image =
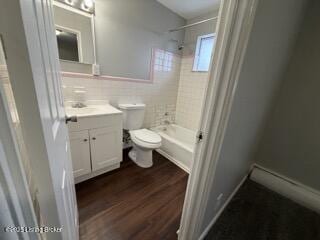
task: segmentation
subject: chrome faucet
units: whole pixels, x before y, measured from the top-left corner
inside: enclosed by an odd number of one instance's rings
[[[87,106],[83,103],[79,102],[75,103],[72,105],[72,108],[83,108]]]

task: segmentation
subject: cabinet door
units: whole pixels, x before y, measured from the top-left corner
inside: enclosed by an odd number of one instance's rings
[[[122,161],[122,129],[118,127],[110,127],[95,129],[89,131],[90,137],[91,151],[92,169],[93,171],[107,167]]]
[[[71,153],[73,166],[73,174],[75,178],[89,173],[91,172],[90,150],[89,141],[89,134],[87,130],[86,131],[72,132],[69,134],[70,142]]]

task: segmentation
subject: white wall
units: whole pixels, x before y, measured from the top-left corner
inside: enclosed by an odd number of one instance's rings
[[[320,168],[320,96],[319,92],[320,88],[320,31],[319,27],[320,17],[320,1],[313,0],[310,5],[302,26],[302,30],[300,34],[287,70],[284,76],[284,81],[278,96],[272,113],[268,118],[268,123],[259,147],[256,157],[258,164],[263,166],[315,189],[320,190],[320,180],[319,176]]]
[[[217,20],[212,20],[186,29],[184,39],[184,43],[185,47],[183,50],[184,55],[194,55],[195,50],[196,46],[197,37],[201,35],[204,35],[209,34],[215,32],[215,29]],[[219,12],[219,9],[216,10],[201,16],[191,19],[187,21],[187,24],[191,24],[200,21],[217,16]]]
[[[161,124],[158,119],[167,109],[174,114],[169,120],[175,120],[180,125],[193,130],[197,130],[200,120],[201,110],[208,78],[208,73],[198,72],[193,72],[192,68],[196,43],[198,36],[214,32],[216,20],[186,29],[186,38],[184,39],[184,30],[169,34],[165,33],[168,29],[183,25],[185,21],[155,1],[136,0],[129,4],[127,0],[119,1],[96,1],[96,18],[95,18],[98,49],[98,62],[101,66],[102,74],[125,76],[134,76],[138,71],[141,77],[146,77],[145,73],[149,73],[149,64],[151,47],[158,47],[164,49],[169,49],[177,52],[178,43],[168,40],[177,39],[179,43],[185,42],[184,55],[179,73],[174,73],[175,81],[168,81],[150,86],[141,83],[117,82],[101,81],[64,78],[66,100],[74,99],[72,92],[73,86],[85,86],[88,99],[106,99],[112,102],[127,101],[142,101],[148,104],[145,122],[147,127]],[[84,70],[84,65],[79,68],[77,64],[69,64],[67,68],[63,65],[63,70],[72,69],[78,72],[90,72],[90,67]],[[188,24],[217,15],[219,11],[214,11],[203,16],[188,20]],[[112,68],[115,64],[119,73],[107,71],[108,67]],[[120,7],[126,11],[119,15]],[[147,12],[151,14],[139,14],[141,12]],[[180,84],[178,89],[179,75],[180,75]],[[143,8],[138,7],[143,3]],[[174,82],[175,86],[169,87]],[[121,91],[128,88],[127,92]],[[139,89],[138,94],[135,88]],[[158,87],[161,85],[166,87]],[[146,89],[145,93],[142,89]]]
[[[216,20],[213,20],[187,29],[185,33],[184,44],[183,57],[181,62],[181,66],[179,86],[177,102],[176,117],[176,123],[186,128],[193,130],[198,130],[200,122],[202,106],[204,99],[208,78],[208,72],[196,72],[192,71],[197,40],[198,36],[204,35],[215,32]],[[210,18],[218,15],[218,11],[214,11],[203,16],[188,20],[188,24]]]
[[[184,31],[180,31],[175,33],[168,33],[169,29],[178,27],[185,24],[185,20],[162,5],[155,0],[95,0],[96,16],[95,15],[96,34],[97,58],[101,68],[101,74],[106,75],[144,79],[148,79],[152,48],[159,48],[171,51],[176,51],[178,43],[169,40],[175,39],[181,42],[184,36]]]
[[[116,105],[120,102],[143,102],[147,104],[147,109],[145,121],[145,126],[150,127],[157,126],[163,123],[165,112],[169,112],[169,120],[173,121],[182,126],[195,131],[198,127],[201,115],[201,109],[205,93],[208,77],[208,72],[193,72],[192,70],[194,55],[187,54],[181,59],[180,55],[173,54],[174,65],[172,70],[168,72],[155,71],[155,82],[151,84],[128,82],[119,82],[103,80],[80,79],[64,78],[63,82],[65,86],[64,92],[66,102],[75,100],[75,96],[73,92],[77,87],[84,87],[86,91],[86,99],[91,100],[109,100],[112,104]],[[198,36],[214,32],[215,28],[215,20],[209,24],[205,23],[191,28],[187,30],[188,36],[186,40],[186,50],[195,49],[196,41]],[[208,18],[217,15],[217,11],[189,21],[189,23]]]
[[[70,78],[64,77],[63,80],[63,89],[65,101],[74,101],[76,97],[73,91],[79,88],[83,88],[86,92],[85,96],[86,100],[109,100],[112,105],[116,106],[120,103],[138,103],[142,102],[147,105],[144,124],[144,127],[152,127],[160,125],[167,119],[174,122],[180,69],[180,56],[164,51],[157,50],[156,55],[154,69],[154,79],[153,83],[143,83],[122,81],[99,80]],[[166,61],[164,61],[165,53],[170,58]],[[170,68],[164,68],[164,63],[171,66]],[[168,117],[164,116],[165,112],[169,113]]]
[[[194,56],[184,56],[181,61],[181,66],[179,86],[178,92],[176,114],[176,123],[179,125],[191,130],[198,130],[200,122],[202,105],[204,100],[208,78],[208,72],[194,72],[192,71]]]
[[[228,124],[222,148],[215,175],[214,184],[211,190],[209,204],[206,208],[205,220],[202,226],[203,231],[206,228],[217,212],[220,208],[216,204],[216,200],[220,193],[224,193],[220,207],[234,190],[241,180],[247,173],[253,160],[253,154],[265,123],[267,114],[270,110],[275,94],[278,89],[298,31],[300,22],[303,16],[304,4],[307,1],[301,0],[294,1],[290,0],[260,0],[253,28],[238,85],[236,90],[234,102],[232,107],[230,120]]]

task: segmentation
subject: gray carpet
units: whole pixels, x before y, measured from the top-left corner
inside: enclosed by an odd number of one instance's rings
[[[285,198],[250,180],[247,180],[232,200],[208,234],[205,240],[320,240],[320,215],[295,203],[289,199]]]

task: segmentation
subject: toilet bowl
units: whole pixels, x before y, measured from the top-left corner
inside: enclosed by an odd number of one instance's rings
[[[133,149],[129,152],[129,156],[131,160],[141,167],[146,168],[153,166],[152,155],[152,151],[160,147],[161,145],[161,139],[160,135],[150,130],[142,128],[143,125],[145,109],[146,105],[142,103],[127,103],[125,104],[119,104],[119,108],[123,113],[123,128],[129,132],[133,145]]]
[[[137,129],[139,130],[135,130],[129,131],[131,139],[133,143],[133,147],[129,154],[130,159],[135,162],[138,166],[145,168],[150,168],[153,164],[152,155],[152,151],[155,149],[159,148],[161,145],[161,139],[160,135],[150,130],[146,129]]]

